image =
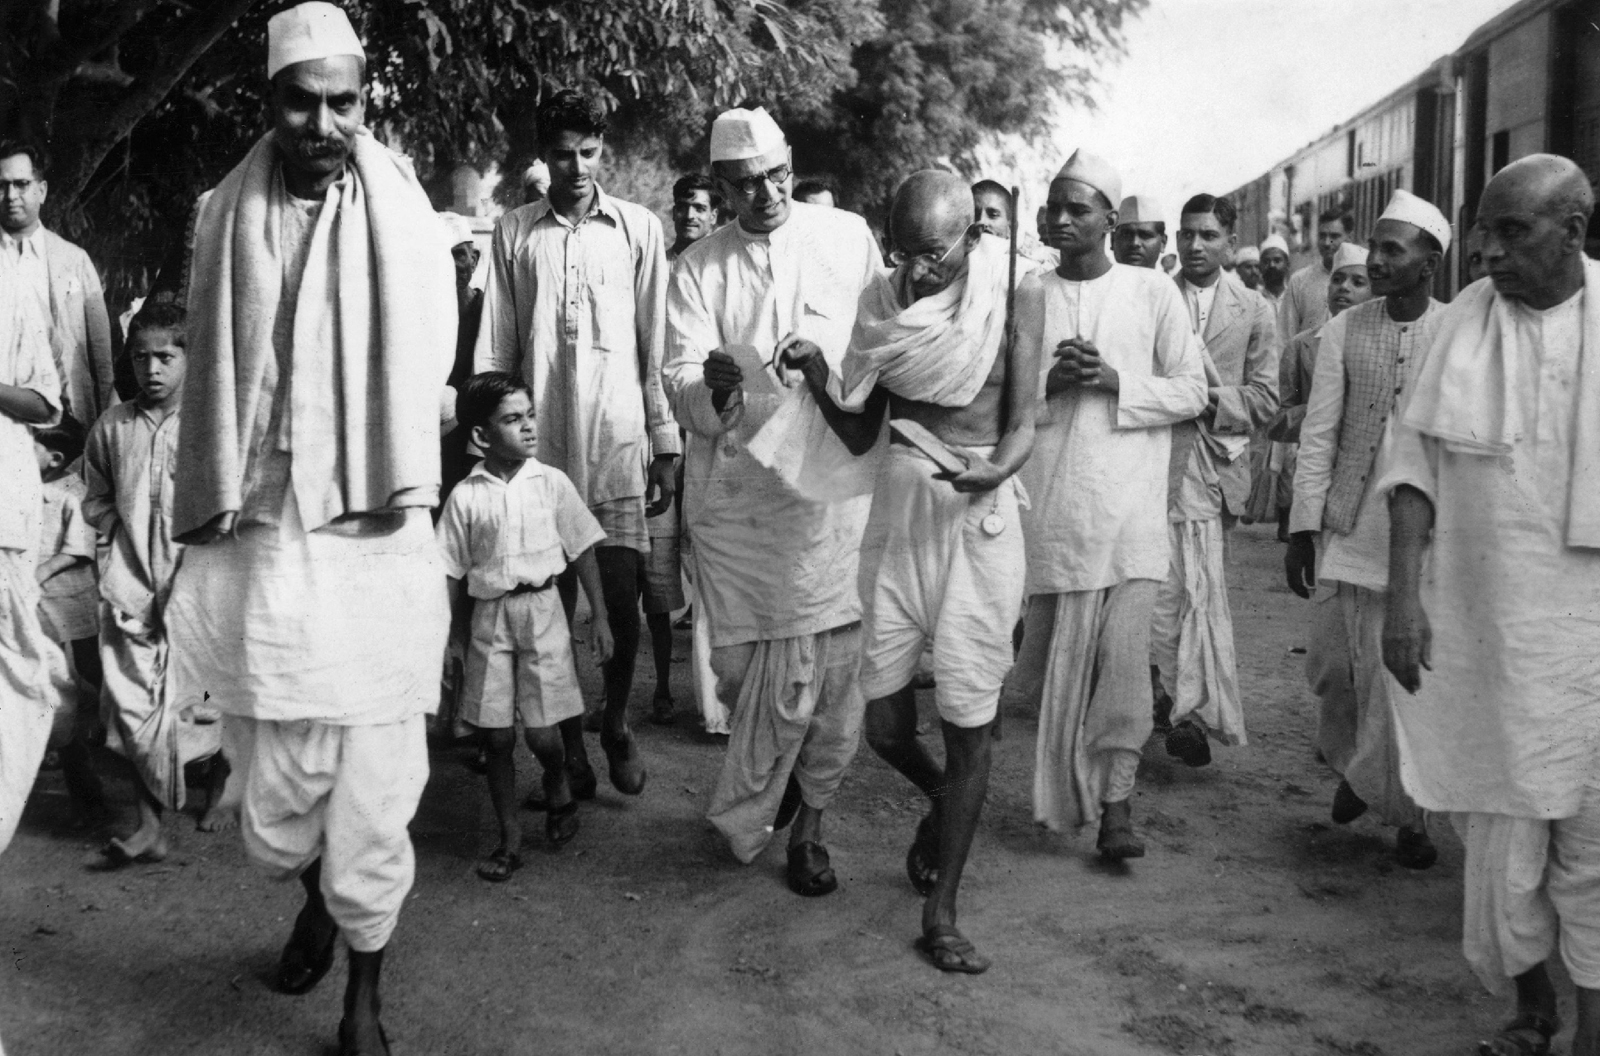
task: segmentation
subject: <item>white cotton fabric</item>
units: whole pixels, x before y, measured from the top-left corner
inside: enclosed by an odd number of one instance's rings
[[[465,579],[472,598],[494,599],[521,585],[540,586],[559,575],[587,549],[606,540],[606,535],[565,473],[529,458],[507,482],[478,463],[447,499],[436,532],[445,572],[452,579]]]
[[[348,535],[304,531],[291,491],[281,525],[248,525],[217,542],[186,548],[166,614],[174,662],[169,673],[180,709],[210,695],[210,704],[227,715],[277,721],[313,720],[334,725],[388,724],[438,709],[439,668],[449,624],[445,574],[427,510],[416,508],[398,512],[393,529],[382,534]]]
[[[1374,491],[1383,451],[1374,460],[1353,529],[1347,535],[1323,530],[1323,507],[1336,470],[1341,425],[1345,408],[1347,377],[1345,351],[1352,315],[1345,311],[1324,325],[1316,354],[1314,378],[1299,432],[1300,439],[1293,477],[1294,500],[1288,530],[1319,532],[1318,580],[1332,580],[1382,591],[1388,585],[1389,519],[1386,497]],[[1397,324],[1385,311],[1378,314],[1377,325],[1391,332],[1400,350],[1396,373],[1396,391],[1391,397],[1389,416],[1391,420],[1415,381],[1423,359],[1437,331],[1444,305],[1432,300],[1421,319]],[[1363,326],[1370,322],[1371,316],[1362,314]]]
[[[800,785],[805,805],[821,811],[829,805],[858,748],[866,703],[858,676],[862,637],[858,624],[811,635],[716,648],[711,656],[721,698],[737,700],[729,743],[706,816],[727,840],[735,857],[748,865],[773,838],[773,823],[791,773]]]
[[[1231,610],[1226,589],[1224,531],[1220,516],[1208,519],[1176,521],[1170,524],[1172,563],[1156,598],[1151,637],[1151,658],[1158,670],[1163,688],[1174,703],[1170,720],[1175,724],[1189,717],[1197,720],[1226,745],[1245,745],[1247,740],[1242,700],[1238,689],[1236,655]]]
[[[866,494],[836,503],[808,499],[750,454],[749,443],[782,402],[778,395],[736,394],[719,415],[703,378],[708,352],[746,344],[770,359],[781,337],[797,332],[819,344],[833,371],[839,368],[862,291],[878,273],[880,252],[863,219],[846,211],[796,202],[786,223],[769,235],[751,234],[734,222],[685,250],[674,266],[668,299],[668,361],[662,377],[676,416],[689,435],[685,465],[685,525],[694,542],[690,561],[715,647],[812,635],[861,618],[856,582],[860,541],[871,501]]]
[[[1587,292],[1544,312],[1508,303],[1504,317],[1514,329],[1504,362],[1515,367],[1504,403],[1521,424],[1502,455],[1418,431],[1417,405],[1429,375],[1458,374],[1457,349],[1451,326],[1441,326],[1379,479],[1378,495],[1409,484],[1431,499],[1436,521],[1421,583],[1421,601],[1432,628],[1432,671],[1424,670],[1419,693],[1394,695],[1405,786],[1423,808],[1547,819],[1569,818],[1580,810],[1584,790],[1600,759],[1600,551],[1569,545],[1571,499],[1579,478],[1574,448],[1581,404],[1579,370],[1593,333],[1584,326]],[[1496,422],[1485,416],[1485,436],[1493,436]],[[1457,315],[1459,300],[1446,309],[1447,318]]]
[[[1441,211],[1431,203],[1404,189],[1396,189],[1379,220],[1393,220],[1413,225],[1430,234],[1437,240],[1444,251],[1449,251],[1452,239],[1452,227]]]
[[[1122,185],[1120,176],[1105,159],[1080,148],[1074,151],[1055,176],[1056,180],[1068,179],[1083,183],[1100,192],[1113,207],[1122,201]]]
[[[479,600],[474,605],[459,720],[484,730],[511,728],[515,716],[527,730],[551,727],[566,719],[583,715],[584,708],[571,645],[571,629],[556,589],[552,588]]]
[[[1101,590],[1041,595],[1031,599],[1019,667],[1043,673],[1033,686],[1026,675],[1008,682],[1007,691],[1024,699],[1036,695],[1040,706],[1033,793],[1035,820],[1056,832],[1099,823],[1104,804],[1126,800],[1131,793],[1141,751],[1152,730],[1153,706],[1149,670],[1149,637],[1157,582],[1140,578]],[[1036,654],[1044,652],[1042,665]]]
[[[762,106],[750,109],[736,108],[725,111],[714,120],[710,135],[710,160],[713,164],[723,161],[734,161],[763,157],[785,147],[787,142],[781,129]]]
[[[343,10],[332,3],[311,0],[274,15],[268,22],[268,48],[267,75],[270,80],[282,69],[293,64],[344,55],[364,57],[364,50]]]
[[[1285,344],[1303,331],[1317,327],[1328,321],[1327,293],[1331,272],[1323,266],[1319,257],[1306,267],[1294,272],[1286,282],[1283,296],[1278,305],[1278,325],[1280,341]]]
[[[1023,601],[1025,549],[1018,515],[1023,496],[1014,478],[988,493],[962,494],[934,476],[940,469],[922,453],[895,443],[881,466],[861,551],[860,588],[864,606],[861,687],[867,700],[890,696],[911,684],[925,648],[931,643],[937,712],[942,720],[963,729],[986,725],[994,719],[1002,682],[1012,663],[1012,635]],[[980,524],[988,516],[998,516],[1005,526],[997,537],[985,533]]]
[[[1029,595],[1103,589],[1131,579],[1165,579],[1169,562],[1167,522],[1167,469],[1173,423],[1190,419],[1207,405],[1202,349],[1174,283],[1158,271],[1114,264],[1104,276],[1084,282],[1069,281],[1051,272],[1028,279],[1016,295],[1019,341],[1036,343],[1042,350],[1041,393],[1058,344],[1077,335],[1092,341],[1120,379],[1119,394],[1073,389],[1044,401],[1039,415],[1034,450],[1018,474],[1032,505],[1023,515]]]
[[[12,839],[36,777],[51,731],[52,721],[66,687],[64,658],[60,650],[44,633],[37,616],[38,596],[32,554],[14,549],[0,548],[0,852],[4,851]]]
[[[1334,254],[1330,275],[1346,268],[1354,267],[1367,268],[1369,253],[1367,248],[1356,243],[1347,241],[1341,244]]]
[[[366,726],[338,726],[308,721],[276,722],[224,717],[224,750],[243,789],[240,824],[249,856],[284,880],[297,875],[313,861],[321,858],[320,884],[329,912],[353,951],[374,952],[387,945],[414,878],[414,853],[408,829],[429,775],[424,719],[417,714],[398,722]],[[438,655],[431,657],[437,678]]]
[[[1403,788],[1391,697],[1394,684],[1382,661],[1382,632],[1386,607],[1386,593],[1342,582],[1323,585],[1314,597],[1306,662],[1307,681],[1321,701],[1315,742],[1327,765],[1342,777],[1385,824],[1422,830],[1426,817]]]
[[[1583,790],[1583,804],[1576,815],[1554,821],[1475,812],[1453,814],[1451,819],[1465,849],[1463,888],[1463,953],[1480,982],[1494,994],[1510,993],[1512,979],[1549,960],[1559,950],[1567,973],[1579,988],[1600,990],[1600,794],[1592,780]]]

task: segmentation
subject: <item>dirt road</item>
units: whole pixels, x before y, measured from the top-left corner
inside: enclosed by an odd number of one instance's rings
[[[1481,992],[1459,957],[1460,848],[1444,824],[1434,826],[1442,861],[1421,875],[1391,866],[1388,836],[1368,818],[1341,829],[1326,818],[1335,780],[1312,759],[1313,704],[1300,674],[1305,605],[1281,587],[1280,547],[1259,527],[1236,533],[1230,579],[1252,743],[1195,772],[1172,762],[1153,741],[1142,765],[1134,813],[1151,853],[1128,869],[1103,869],[1092,857],[1092,837],[1054,837],[1031,822],[1034,721],[1010,715],[963,895],[963,928],[996,963],[982,978],[942,977],[912,951],[920,904],[903,877],[902,860],[922,807],[903,782],[863,748],[828,820],[828,839],[842,889],[828,899],[800,900],[783,887],[781,846],[746,868],[733,863],[700,818],[720,761],[720,747],[685,724],[667,731],[642,722],[654,681],[642,656],[635,713],[651,775],[644,796],[628,801],[604,787],[577,840],[559,854],[542,851],[539,818],[530,814],[530,863],[509,883],[493,887],[473,877],[474,860],[493,844],[485,788],[453,752],[435,755],[433,779],[414,827],[419,876],[385,969],[388,1028],[397,1054],[1018,1054],[1273,1056],[1424,1056],[1468,1053],[1506,1008]],[[57,775],[46,775],[15,844],[0,865],[0,939],[10,954],[0,972],[0,1031],[12,1056],[177,1054],[308,1056],[326,1051],[339,1016],[340,974],[303,999],[276,995],[267,982],[298,902],[298,887],[272,884],[247,865],[236,835],[199,835],[187,817],[170,823],[176,853],[165,863],[108,874],[85,871],[95,843],[60,834],[66,806]],[[689,701],[687,664],[673,667],[678,699]]]

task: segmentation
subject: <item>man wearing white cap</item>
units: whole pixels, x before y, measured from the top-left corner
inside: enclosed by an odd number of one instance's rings
[[[1439,313],[1433,338],[1398,416],[1369,501],[1389,500],[1390,550],[1382,645],[1385,665],[1408,693],[1393,695],[1394,722],[1405,789],[1423,810],[1450,812],[1465,849],[1463,951],[1481,982],[1498,994],[1515,982],[1516,1016],[1478,1050],[1491,1056],[1548,1053],[1559,1025],[1557,993],[1546,965],[1558,952],[1577,991],[1572,1056],[1600,1055],[1600,649],[1600,320],[1600,265],[1583,254],[1595,197],[1586,173],[1570,159],[1540,153],[1512,162],[1490,179],[1476,210],[1489,280],[1470,285]]]
[[[1259,291],[1261,278],[1260,267],[1260,252],[1253,246],[1246,246],[1238,249],[1234,256],[1234,271],[1248,289]]]
[[[1366,264],[1374,299],[1336,314],[1322,329],[1309,399],[1299,431],[1300,445],[1285,567],[1290,589],[1303,598],[1317,592],[1306,674],[1322,701],[1317,741],[1324,760],[1343,778],[1333,800],[1333,821],[1347,824],[1372,806],[1382,821],[1399,829],[1395,858],[1407,868],[1427,868],[1437,859],[1420,810],[1401,785],[1387,675],[1382,667],[1381,646],[1385,591],[1388,584],[1388,510],[1373,489],[1375,463],[1390,417],[1401,402],[1436,331],[1443,305],[1431,298],[1432,281],[1451,242],[1450,224],[1433,205],[1399,189],[1375,227]],[[1347,265],[1348,243],[1335,254],[1335,276]]]
[[[1272,233],[1258,247],[1260,264],[1261,282],[1257,290],[1268,302],[1276,314],[1279,309],[1289,275],[1290,257],[1287,243],[1280,234]],[[1280,330],[1280,338],[1286,339],[1294,335],[1283,335]]]
[[[458,324],[454,361],[447,383],[451,390],[450,404],[452,412],[445,423],[446,433],[441,439],[441,499],[448,496],[450,490],[466,476],[475,460],[468,450],[467,430],[457,428],[453,413],[453,396],[473,373],[475,351],[483,313],[484,292],[470,284],[482,256],[468,217],[445,212],[442,217],[446,225],[455,272],[458,313]]]
[[[1131,195],[1122,199],[1117,212],[1117,225],[1112,236],[1112,249],[1117,263],[1132,266],[1153,269],[1158,267],[1168,241],[1163,212],[1155,199],[1147,195]]]
[[[641,634],[639,595],[640,563],[651,550],[646,519],[670,508],[681,441],[661,384],[668,268],[662,224],[651,210],[607,195],[598,184],[608,123],[596,100],[565,89],[542,103],[537,114],[539,148],[551,171],[548,198],[511,210],[496,223],[477,359],[478,371],[504,371],[524,376],[532,390],[538,427],[538,459],[567,474],[607,536],[595,549],[615,648],[605,665],[601,740],[612,786],[628,796],[641,793],[647,775],[626,715]],[[583,717],[560,723],[570,777],[577,798],[593,797],[596,783],[583,743]],[[577,598],[576,565],[559,576],[560,593],[570,620]]]
[[[1276,326],[1266,301],[1222,268],[1234,249],[1237,212],[1230,199],[1200,193],[1181,209],[1178,242],[1181,270],[1177,283],[1193,326],[1205,346],[1209,388],[1207,409],[1174,430],[1169,476],[1169,516],[1173,563],[1156,603],[1151,656],[1160,681],[1159,704],[1169,753],[1192,767],[1210,762],[1208,732],[1230,745],[1244,745],[1247,732],[1238,688],[1232,622],[1225,576],[1223,534],[1247,508],[1252,474],[1246,453],[1251,433],[1265,426],[1277,409],[1279,344]]]
[[[1033,455],[1019,474],[1032,503],[1023,515],[1029,604],[1020,654],[1002,693],[1003,704],[1038,703],[1040,715],[1034,784],[1034,818],[1057,831],[1099,824],[1097,848],[1110,861],[1143,856],[1145,849],[1133,831],[1130,800],[1141,751],[1153,724],[1148,645],[1154,599],[1170,565],[1167,519],[1167,467],[1173,426],[1205,410],[1207,386],[1201,347],[1177,289],[1161,271],[1112,263],[1106,252],[1106,237],[1119,218],[1120,179],[1104,160],[1078,150],[1049,186],[1051,240],[1062,249],[1061,268],[1018,292],[1018,326],[1024,347],[1036,344],[1044,361],[1046,401],[1040,412]]]
[[[786,138],[770,116],[761,108],[723,112],[710,130],[712,171],[737,219],[686,249],[674,266],[668,298],[668,363],[663,377],[675,412],[687,435],[685,524],[693,540],[694,580],[710,632],[713,664],[722,700],[737,700],[730,743],[708,815],[741,861],[751,862],[791,820],[787,876],[791,890],[807,896],[828,894],[838,884],[821,841],[821,818],[858,746],[864,703],[857,677],[861,643],[857,567],[870,497],[862,494],[830,501],[805,496],[752,454],[747,445],[782,406],[794,407],[766,364],[798,339],[817,347],[836,371],[848,342],[861,292],[879,274],[880,250],[862,218],[851,212],[791,201],[792,161]],[[827,431],[815,402],[799,408],[817,428]]]
[[[248,853],[283,877],[298,876],[307,897],[278,965],[277,986],[287,993],[306,993],[328,972],[340,933],[350,947],[350,971],[338,1041],[341,1054],[388,1052],[377,1012],[382,956],[414,877],[414,854],[407,830],[428,775],[424,715],[437,707],[439,666],[448,624],[444,577],[428,514],[439,491],[439,407],[453,352],[457,313],[445,233],[407,162],[364,129],[364,56],[345,14],[328,3],[306,3],[273,16],[268,25],[272,129],[199,205],[193,241],[188,299],[191,347],[206,351],[190,359],[175,472],[174,535],[188,544],[168,605],[173,690],[182,706],[206,699],[224,714],[224,741],[242,787],[241,825]]]

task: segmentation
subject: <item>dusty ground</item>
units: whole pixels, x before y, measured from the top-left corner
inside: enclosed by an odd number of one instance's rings
[[[1105,870],[1092,859],[1092,838],[1053,837],[1031,823],[1032,720],[1013,715],[997,753],[992,792],[963,892],[964,928],[996,962],[982,978],[942,977],[912,952],[919,908],[901,866],[921,806],[908,787],[864,748],[830,816],[828,838],[843,888],[829,899],[799,900],[783,887],[781,847],[745,869],[728,858],[700,820],[719,762],[719,746],[692,729],[638,725],[651,772],[645,795],[628,801],[607,789],[583,813],[584,832],[563,853],[544,853],[530,814],[531,861],[511,883],[492,887],[473,877],[473,861],[493,844],[485,789],[452,752],[434,756],[434,777],[414,826],[419,876],[386,968],[387,1025],[397,1054],[928,1053],[1267,1056],[1422,1056],[1467,1053],[1505,1009],[1480,991],[1458,956],[1459,844],[1440,830],[1441,863],[1422,875],[1391,866],[1386,834],[1367,818],[1344,830],[1326,821],[1335,780],[1311,758],[1312,705],[1300,675],[1304,605],[1280,586],[1280,548],[1258,527],[1236,535],[1231,583],[1252,742],[1196,772],[1171,763],[1155,743],[1147,752],[1134,809],[1151,853],[1127,870]],[[0,866],[0,939],[9,951],[0,992],[0,1024],[11,1054],[318,1054],[326,1049],[339,1016],[340,976],[303,999],[275,995],[266,984],[296,905],[298,888],[267,882],[245,862],[236,835],[202,836],[187,818],[171,823],[176,851],[167,863],[105,875],[84,870],[95,842],[61,835],[65,801],[56,775],[46,775],[18,839]],[[643,661],[636,694],[641,715],[654,683]],[[676,664],[677,697],[688,701],[687,665]]]

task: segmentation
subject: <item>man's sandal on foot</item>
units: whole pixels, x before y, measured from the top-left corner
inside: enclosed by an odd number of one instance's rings
[[[501,883],[509,880],[522,865],[522,860],[519,854],[500,846],[477,866],[476,871],[479,878],[492,883]]]
[[[992,962],[978,953],[972,943],[963,936],[955,927],[947,925],[934,925],[926,930],[916,943],[916,949],[935,967],[944,972],[967,974],[981,974],[989,968]]]
[[[1103,813],[1096,844],[1099,855],[1104,861],[1119,861],[1135,858],[1142,858],[1146,852],[1145,844],[1136,837],[1131,820],[1131,807],[1127,800],[1102,804]]]
[[[574,763],[572,755],[569,754],[566,768],[571,794],[577,800],[591,800],[595,798],[598,786],[597,778],[586,757],[580,757],[582,762]]]
[[[338,1049],[338,1056],[390,1056],[391,1051],[388,1038],[384,1029],[381,1024],[377,1027],[382,1048],[379,1054],[366,1053],[357,1047],[356,1043],[349,1039],[346,1020],[341,1019],[338,1035],[339,1040]]]
[[[579,832],[578,805],[575,799],[563,806],[548,810],[546,816],[546,838],[553,848],[557,849],[566,846]]]
[[[298,996],[308,993],[317,986],[333,965],[339,929],[330,925],[327,939],[319,949],[308,949],[311,940],[311,921],[316,917],[309,906],[304,906],[297,916],[291,935],[281,953],[276,974],[276,987],[280,993]]]
[[[787,884],[793,892],[803,897],[817,897],[829,894],[837,889],[837,878],[831,867],[828,853],[821,843],[808,841],[789,847],[786,874]]]
[[[907,877],[915,891],[924,898],[931,894],[938,882],[939,872],[940,833],[937,819],[931,811],[919,823],[914,840],[907,852],[905,865]]]
[[[1202,767],[1211,763],[1211,753],[1207,737],[1203,728],[1189,720],[1183,720],[1172,727],[1165,737],[1165,748],[1168,755],[1177,759],[1192,768]]]
[[[1334,795],[1330,813],[1331,819],[1337,824],[1349,824],[1367,812],[1369,806],[1353,789],[1346,781],[1341,781]]]
[[[1479,1043],[1478,1051],[1481,1056],[1547,1056],[1551,1051],[1551,1041],[1560,1028],[1559,1020],[1548,1019],[1533,1012],[1523,1012],[1507,1024],[1492,1038]]]
[[[1436,863],[1438,856],[1437,849],[1425,831],[1403,825],[1398,831],[1394,856],[1397,863],[1406,868],[1416,870],[1428,869]]]
[[[614,737],[602,732],[601,745],[607,757],[610,781],[616,790],[626,795],[637,795],[642,792],[646,781],[646,773],[636,741],[631,730],[624,730],[622,734]]]

